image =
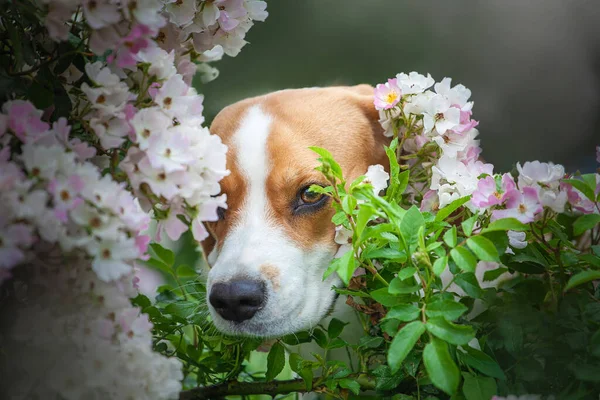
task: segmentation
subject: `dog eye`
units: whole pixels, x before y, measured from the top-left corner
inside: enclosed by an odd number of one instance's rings
[[[299,198],[300,199],[302,204],[313,204],[317,203],[325,197],[325,195],[323,194],[317,193],[309,190],[309,188],[308,187],[301,190]]]

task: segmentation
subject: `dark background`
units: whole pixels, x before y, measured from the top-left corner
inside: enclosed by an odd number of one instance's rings
[[[471,89],[475,103],[474,118],[479,120],[484,159],[496,165],[496,172],[507,171],[516,161],[536,160],[562,163],[570,170],[592,171],[595,167],[595,145],[600,144],[600,1],[566,0],[449,0],[441,1],[360,0],[272,0],[268,2],[269,18],[263,23],[256,23],[246,38],[250,42],[236,58],[226,58],[215,65],[220,71],[220,78],[199,88],[205,95],[205,113],[209,122],[221,108],[240,99],[280,89],[301,87],[382,83],[399,72],[429,72],[438,81],[447,76]]]

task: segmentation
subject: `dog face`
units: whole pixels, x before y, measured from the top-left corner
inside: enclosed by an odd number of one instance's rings
[[[365,173],[370,164],[387,164],[383,146],[387,141],[378,122],[378,115],[372,104],[373,89],[366,85],[353,87],[340,87],[285,90],[242,101],[226,108],[217,115],[211,127],[211,132],[218,135],[229,148],[227,167],[232,173],[221,181],[222,191],[227,195],[228,209],[221,214],[221,219],[207,226],[214,236],[202,244],[212,267],[208,273],[207,287],[210,312],[217,328],[228,334],[265,337],[277,336],[309,328],[317,324],[329,311],[335,299],[331,286],[339,283],[335,273],[323,282],[322,275],[339,247],[334,243],[335,228],[331,221],[333,214],[328,198],[315,195],[307,190],[311,184],[329,185],[320,172],[313,170],[318,166],[317,155],[307,147],[316,146],[327,148],[341,165],[349,181]]]

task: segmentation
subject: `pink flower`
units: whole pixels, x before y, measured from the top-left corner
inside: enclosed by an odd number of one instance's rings
[[[229,32],[234,29],[239,25],[241,20],[247,16],[247,12],[243,4],[243,0],[218,0],[213,4],[220,10],[218,19],[219,25],[223,31]]]
[[[67,180],[59,180],[55,179],[51,180],[48,186],[48,191],[53,194],[55,207],[55,215],[60,221],[65,222],[68,220],[67,213],[83,203],[83,199],[79,196],[85,186],[84,180],[80,177],[76,175],[72,175]]]
[[[584,214],[590,214],[594,212],[595,208],[595,204],[591,201],[584,195],[578,190],[574,188],[571,184],[562,182],[561,181],[560,186],[561,191],[567,191],[567,196],[568,202],[574,210],[576,210]]]
[[[152,31],[147,26],[139,24],[133,27],[130,33],[119,41],[117,48],[116,56],[114,52],[108,57],[107,61],[110,63],[115,61],[117,66],[121,68],[136,66],[137,61],[135,56],[140,51],[150,46],[151,44],[150,38],[152,35]]]
[[[159,220],[156,232],[156,241],[159,242],[162,240],[162,236],[163,230],[171,240],[175,241],[179,239],[184,232],[188,230],[188,226],[180,220],[177,216],[179,214],[183,214],[183,210],[181,206],[173,205],[169,211],[166,219]]]
[[[423,211],[436,212],[439,210],[439,200],[438,196],[437,191],[433,190],[429,190],[423,197],[420,207],[420,211],[425,212]]]
[[[513,178],[510,174],[503,174],[502,179],[501,186],[493,176],[488,176],[483,179],[479,180],[477,190],[474,192],[471,200],[472,204],[479,208],[487,208],[496,205],[502,204],[507,198],[508,194],[516,189],[516,185]]]
[[[49,125],[41,120],[42,111],[36,109],[29,101],[15,100],[4,104],[3,111],[8,114],[8,126],[23,143],[34,141],[49,129]]]
[[[515,218],[524,223],[533,222],[536,214],[540,213],[544,209],[540,203],[537,191],[535,188],[529,187],[524,187],[521,192],[513,190],[507,193],[506,209],[493,211],[492,216],[492,220],[495,220],[505,218]]]
[[[381,110],[385,110],[390,109],[396,106],[400,100],[402,94],[400,89],[397,83],[397,79],[388,79],[388,82],[384,84],[378,84],[375,89],[374,98],[374,104],[376,109]]]

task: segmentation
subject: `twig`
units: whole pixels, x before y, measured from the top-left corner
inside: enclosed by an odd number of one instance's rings
[[[201,387],[181,392],[178,400],[195,400],[214,399],[234,395],[244,395],[261,394],[273,396],[278,394],[299,393],[303,393],[307,392],[306,383],[301,379],[294,379],[294,380],[259,382],[245,382],[231,381],[216,385]],[[364,375],[360,375],[352,379],[358,382],[363,390],[373,390],[376,384],[375,380]],[[325,385],[318,385],[322,382],[320,377],[313,380],[313,392],[326,389]]]

